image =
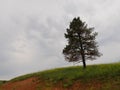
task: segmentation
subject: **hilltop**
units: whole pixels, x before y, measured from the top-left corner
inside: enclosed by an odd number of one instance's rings
[[[84,70],[81,66],[77,66],[62,68],[60,68],[38,72],[25,75],[14,78],[8,81],[3,83],[4,82],[0,81],[2,82],[0,86],[0,90],[35,90],[120,90],[120,63],[115,63],[113,64],[108,64],[94,65],[90,65],[85,69]]]

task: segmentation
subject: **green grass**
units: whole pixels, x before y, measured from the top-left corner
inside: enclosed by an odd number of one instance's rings
[[[8,81],[3,80],[0,80],[0,85],[1,85],[7,82]]]
[[[42,90],[44,86],[46,88],[48,88],[45,90],[51,90],[50,88],[60,84],[61,83],[64,88],[66,88],[76,83],[76,82],[80,82],[83,86],[86,85],[90,85],[90,90],[96,90],[94,85],[97,83],[93,83],[98,81],[99,84],[102,84],[102,88],[97,90],[112,90],[112,89],[116,90],[120,90],[120,63],[114,63],[112,64],[108,64],[92,65],[88,65],[86,69],[82,69],[84,68],[81,66],[75,66],[60,68],[38,72],[33,73],[29,74],[28,74],[11,79],[9,82],[12,82],[24,80],[28,78],[35,77],[37,77],[39,82],[39,80],[43,82],[43,85],[38,86],[38,90]],[[7,81],[0,81],[0,85],[4,84]]]
[[[43,79],[47,81],[54,82],[52,83],[57,83],[59,81],[67,82],[71,82],[71,83],[76,80],[80,80],[84,82],[91,81],[89,80],[95,79],[104,81],[109,80],[112,78],[119,79],[120,81],[120,63],[116,63],[112,64],[108,64],[94,65],[90,65],[86,67],[88,68],[84,69],[80,66],[75,66],[63,68],[60,68],[49,70],[44,71],[40,72],[33,73],[18,77],[15,78],[10,81],[18,81],[26,79],[32,77],[37,77],[41,79]]]

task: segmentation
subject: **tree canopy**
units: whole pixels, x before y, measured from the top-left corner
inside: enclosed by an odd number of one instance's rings
[[[98,50],[98,45],[96,41],[95,42],[96,36],[99,34],[96,32],[94,32],[94,28],[88,28],[87,24],[81,20],[80,19],[79,17],[75,18],[71,21],[73,22],[70,22],[69,28],[66,29],[67,32],[65,34],[65,38],[67,39],[68,43],[63,50],[63,53],[65,57],[65,61],[66,60],[70,62],[83,62],[83,66],[85,69],[86,65],[86,60],[93,60],[97,58],[95,57],[100,57],[101,55],[101,54]]]

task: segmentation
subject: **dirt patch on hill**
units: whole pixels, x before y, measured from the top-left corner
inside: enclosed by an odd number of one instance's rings
[[[27,89],[32,90],[36,90],[37,84],[38,86],[37,81],[38,81],[37,78],[30,78],[22,81],[12,82],[5,83],[5,84],[1,86],[1,90],[29,90]]]
[[[44,81],[40,81],[40,78],[38,81],[38,79],[34,77],[35,78],[30,78],[22,81],[12,82],[8,82],[3,85],[2,86],[0,90],[91,90],[89,89],[96,90],[100,90],[101,85],[97,82],[95,83],[94,81],[94,85],[92,81],[91,83],[93,84],[85,84],[78,82],[80,81],[73,83],[74,84],[68,87],[63,86],[66,84],[62,82],[60,82],[56,84],[51,84],[47,82],[48,83],[42,82]]]
[[[6,83],[1,86],[0,90],[109,90],[113,89],[116,90],[120,90],[120,86],[119,88],[120,83],[113,83],[111,84],[107,83],[103,83],[97,80],[93,80],[89,82],[85,83],[87,82],[82,82],[78,80],[79,81],[74,81],[76,82],[72,83],[72,85],[66,84],[65,82],[61,81],[55,84],[48,82],[46,82],[37,78],[33,77],[31,78],[29,78],[25,80],[20,81],[12,82],[11,81]],[[107,88],[104,88],[105,87]]]

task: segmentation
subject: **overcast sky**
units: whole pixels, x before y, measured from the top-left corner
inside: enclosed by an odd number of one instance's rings
[[[108,63],[120,61],[120,29],[119,31],[120,25],[120,0],[0,0],[0,79],[10,79],[17,76],[24,74],[43,70],[53,68],[66,66],[73,65],[72,63],[69,63],[64,60],[64,56],[62,55],[62,51],[65,46],[67,42],[64,37],[64,33],[65,33],[70,21],[75,17],[79,17],[88,24],[89,27],[95,27],[95,31],[98,32],[97,41],[99,44],[99,49],[103,56],[92,62],[88,61],[87,64],[106,63]]]

